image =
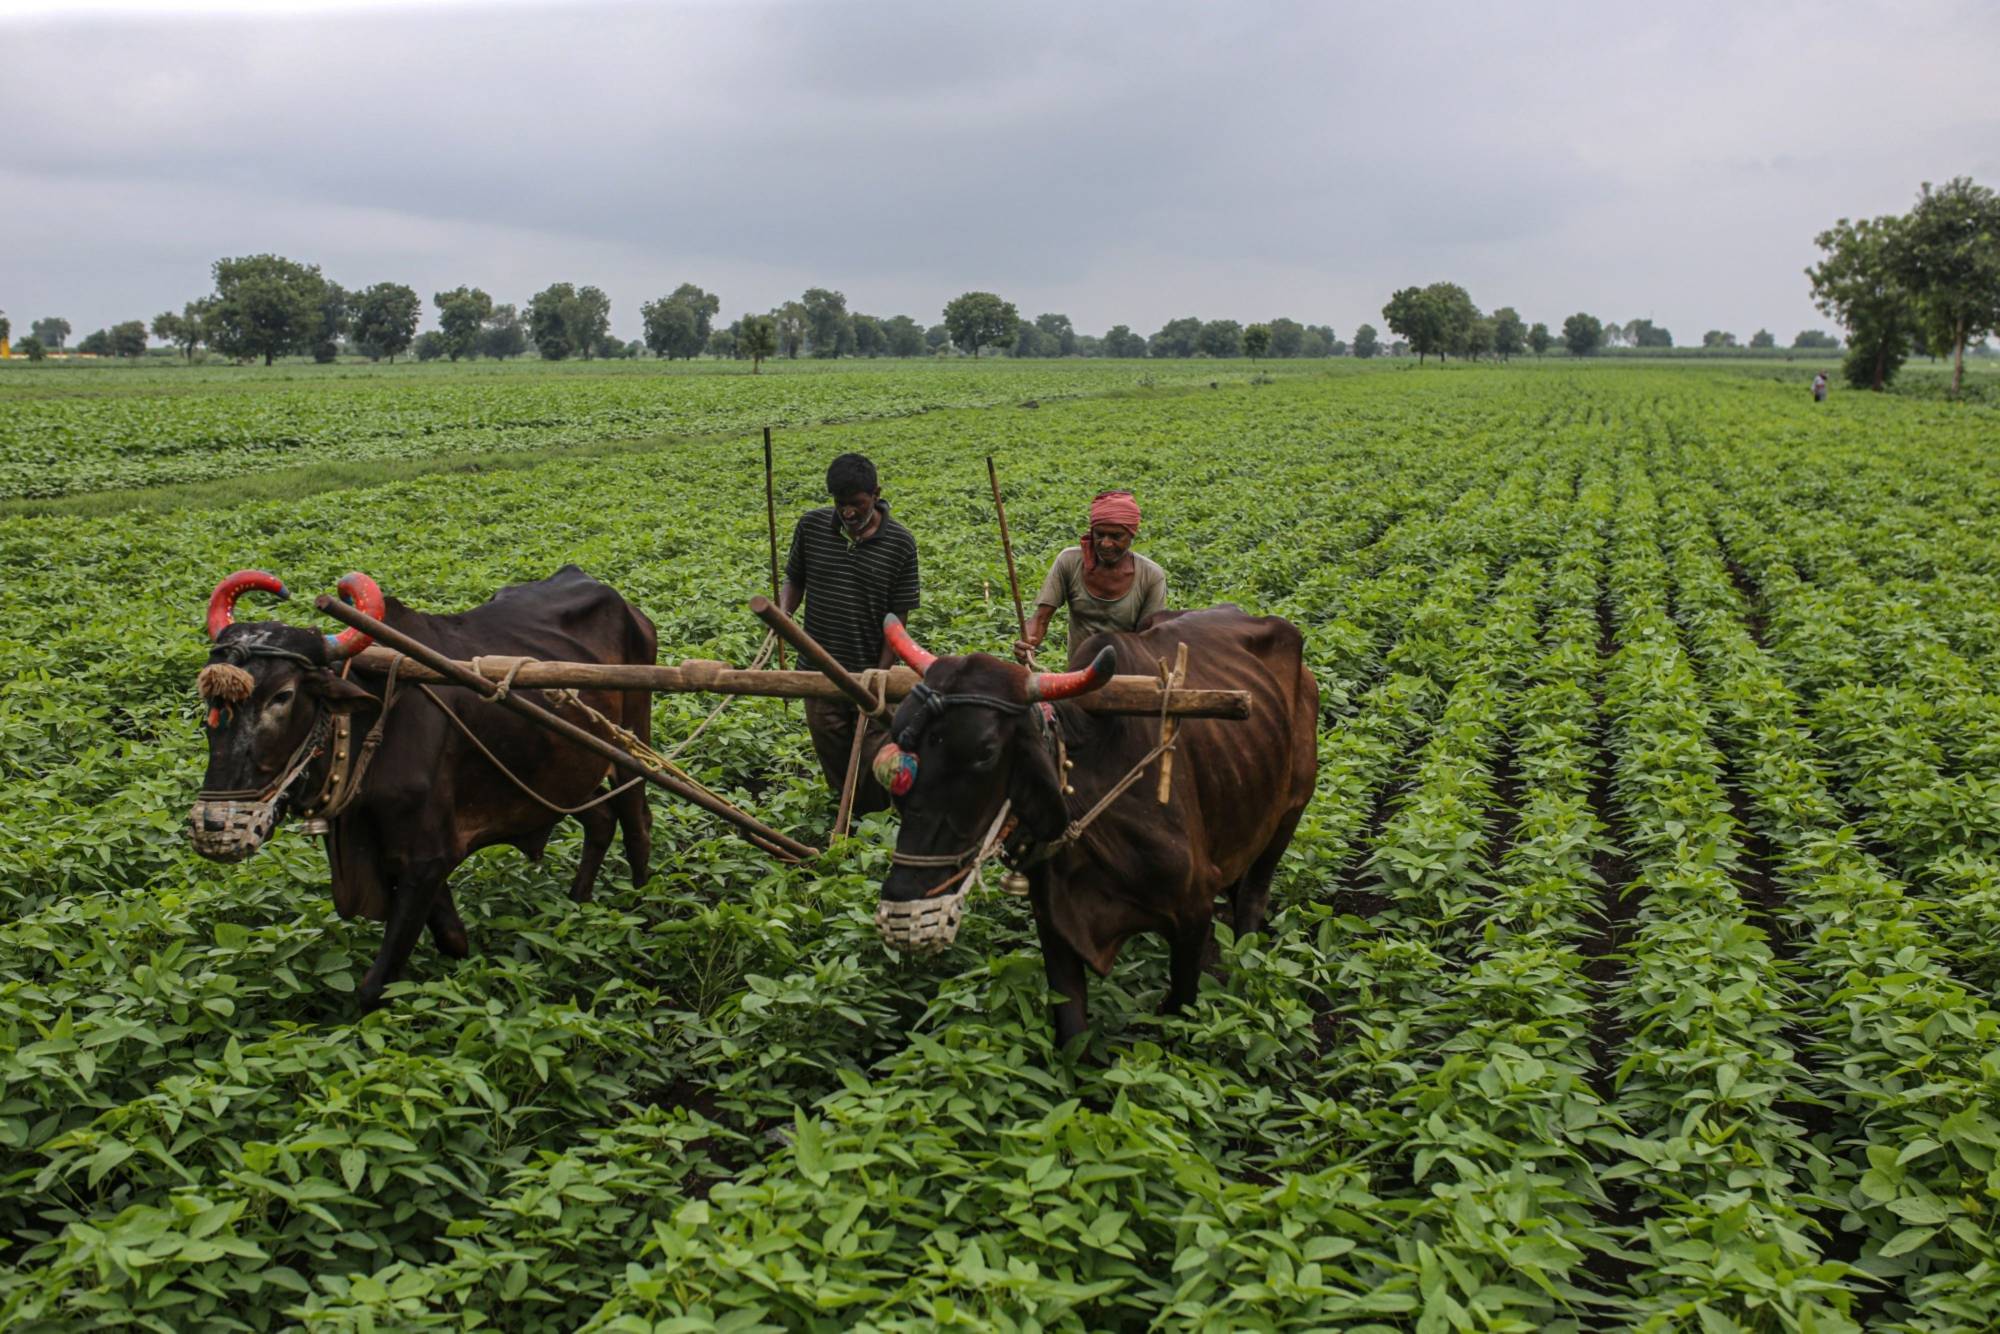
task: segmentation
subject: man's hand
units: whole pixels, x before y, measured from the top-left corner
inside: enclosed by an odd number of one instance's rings
[[[1040,646],[1040,641],[1032,641],[1025,639],[1016,639],[1013,644],[1013,651],[1017,661],[1024,665],[1032,665],[1033,656]]]

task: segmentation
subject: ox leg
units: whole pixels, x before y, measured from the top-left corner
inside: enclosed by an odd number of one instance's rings
[[[1087,1030],[1087,976],[1083,959],[1069,944],[1055,927],[1046,906],[1045,892],[1038,888],[1035,897],[1035,917],[1050,988],[1064,998],[1052,1006],[1057,1048],[1065,1047]]]
[[[428,923],[434,944],[444,954],[457,960],[469,956],[469,940],[465,926],[456,909],[449,886],[445,885],[437,890],[429,916]]]
[[[1290,842],[1300,818],[1301,811],[1283,822],[1273,839],[1231,891],[1233,930],[1239,938],[1247,934],[1263,932],[1266,926],[1271,885],[1278,864]]]
[[[364,1011],[380,1008],[386,988],[400,977],[418,938],[428,920],[451,867],[450,863],[440,861],[422,864],[411,868],[399,878],[393,891],[382,944],[359,989],[359,1000]]]
[[[585,837],[579,865],[569,892],[571,900],[578,903],[590,902],[596,877],[610,846],[618,820],[606,804],[599,804],[579,813],[575,817],[584,828]]]
[[[1160,1008],[1161,1013],[1177,1013],[1196,1000],[1203,965],[1213,942],[1212,919],[1205,915],[1199,921],[1179,927],[1170,939],[1170,986]]]
[[[651,834],[652,814],[644,786],[636,786],[612,802],[620,830],[620,835],[634,888],[643,888],[650,877]]]

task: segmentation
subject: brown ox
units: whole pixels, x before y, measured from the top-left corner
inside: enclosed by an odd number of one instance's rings
[[[1062,996],[1054,1015],[1059,1044],[1085,1030],[1087,966],[1107,975],[1125,939],[1147,930],[1168,938],[1172,981],[1162,1008],[1175,1011],[1194,999],[1218,896],[1229,894],[1237,933],[1256,932],[1265,922],[1271,878],[1315,788],[1318,686],[1303,660],[1301,635],[1288,621],[1223,608],[1155,616],[1140,632],[1097,634],[1074,648],[1072,672],[1043,674],[983,654],[932,658],[890,617],[889,640],[924,681],[900,707],[876,771],[895,789],[901,816],[895,865],[882,886],[878,917],[891,944],[900,943],[891,926],[943,895],[963,893],[968,868],[989,829],[1000,827],[1003,802],[1017,822],[1002,857],[1025,870],[1050,986]],[[1159,805],[1152,768],[1072,841],[1064,833],[1149,754],[1160,736],[1158,718],[1094,714],[1073,703],[1040,704],[1086,693],[1117,671],[1150,675],[1189,646],[1188,686],[1248,690],[1253,706],[1248,721],[1186,719],[1180,725],[1170,800]],[[1063,754],[1073,763],[1066,785],[1057,765]]]
[[[234,623],[235,601],[251,588],[286,596],[282,582],[256,570],[225,579],[211,598],[208,627],[214,645],[199,682],[207,706],[209,766],[191,817],[191,838],[198,853],[229,863],[253,855],[286,813],[324,817],[337,912],[386,922],[383,943],[359,990],[363,1007],[373,1008],[398,976],[426,923],[443,953],[463,958],[470,948],[446,879],[473,851],[509,843],[537,860],[562,816],[508,779],[501,764],[554,807],[575,808],[601,793],[609,763],[462,687],[434,686],[435,697],[401,683],[372,759],[360,759],[366,736],[382,716],[383,699],[349,678],[342,663],[370,641],[356,629],[332,637],[278,622]],[[506,587],[485,604],[463,613],[430,616],[383,597],[366,575],[341,580],[342,595],[379,619],[459,660],[485,655],[631,664],[656,662],[654,626],[615,591],[570,565],[546,580]],[[634,786],[576,815],[586,834],[570,897],[587,900],[615,828],[620,830],[635,886],[648,879],[650,816],[642,788]],[[650,693],[584,691],[581,700],[643,738],[650,734]],[[336,761],[362,769],[344,801]],[[573,705],[556,709],[579,722]],[[492,754],[482,755],[467,730]]]

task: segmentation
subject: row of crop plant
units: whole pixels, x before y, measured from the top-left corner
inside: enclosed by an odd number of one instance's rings
[[[1772,870],[1785,891],[1787,916],[1798,923],[1806,1008],[1821,1048],[1820,1066],[1839,1104],[1837,1155],[1840,1227],[1856,1235],[1857,1266],[1879,1282],[1873,1327],[1938,1330],[1990,1327],[2000,1316],[2000,1291],[1987,1276],[2000,1272],[1992,1173],[2000,1150],[2000,1120],[1993,1111],[2000,1075],[1992,1057],[2000,1027],[1989,993],[1969,989],[1956,969],[1966,958],[1941,945],[1930,909],[1865,847],[1835,795],[1802,698],[1748,628],[1746,607],[1708,525],[1747,538],[1722,494],[1706,484],[1690,490],[1676,524],[1675,593],[1721,737],[1732,755],[1754,825],[1772,849]],[[1763,545],[1746,541],[1734,557],[1753,567],[1766,592],[1797,586],[1797,575]]]
[[[1704,699],[1670,616],[1656,497],[1636,450],[1621,456],[1608,584],[1617,649],[1604,678],[1619,835],[1636,873],[1628,892],[1641,897],[1626,971],[1609,998],[1626,1039],[1611,1112],[1627,1128],[1604,1178],[1627,1183],[1645,1226],[1637,1240],[1639,1308],[1654,1327],[1700,1324],[1848,1328],[1861,1281],[1831,1257],[1814,1216],[1831,1183],[1830,1163],[1791,1110],[1815,1101],[1786,1024],[1797,997],[1734,882],[1742,854]]]

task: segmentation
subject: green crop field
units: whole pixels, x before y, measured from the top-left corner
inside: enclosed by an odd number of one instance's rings
[[[984,363],[770,361],[762,373],[667,362],[474,363],[167,367],[69,366],[0,368],[0,501],[192,482],[213,483],[218,498],[227,497],[226,479],[330,463],[429,460],[596,446],[607,443],[897,416],[947,407],[996,405],[1159,386],[1222,383],[1324,370],[1325,363],[996,361]]]
[[[0,1321],[5,1328],[683,1330],[717,1329],[1993,1329],[2000,1306],[2000,410],[1846,391],[1815,408],[1798,365],[1289,368],[980,365],[700,376],[605,368],[400,368],[313,381],[304,373],[0,374],[0,494],[25,498],[362,459],[634,441],[632,449],[245,501],[220,480],[208,504],[0,515]],[[206,593],[229,570],[260,565],[315,593],[356,567],[420,609],[453,610],[572,560],[619,588],[657,622],[663,657],[750,658],[762,632],[743,604],[765,585],[759,423],[776,419],[781,510],[815,505],[825,460],[861,448],[923,548],[921,639],[938,651],[1003,651],[1014,630],[982,457],[998,456],[1026,580],[1075,535],[1094,490],[1129,483],[1178,605],[1232,601],[1297,622],[1322,688],[1319,791],[1277,878],[1269,934],[1233,941],[1187,1014],[1160,1018],[1166,949],[1141,940],[1094,989],[1086,1048],[1052,1050],[1035,929],[1021,900],[980,892],[954,947],[929,960],[887,953],[870,921],[894,826],[885,815],[811,866],[776,868],[693,809],[657,802],[655,878],[636,892],[608,868],[590,905],[564,896],[580,840],[568,825],[542,865],[484,852],[453,880],[475,954],[454,964],[423,943],[387,1009],[357,1019],[352,994],[382,928],[335,918],[321,848],[288,830],[236,867],[196,859],[182,829],[205,759],[194,686]],[[820,842],[832,815],[795,706],[738,703],[689,752],[693,772],[782,828]],[[655,738],[684,737],[708,701],[658,697]]]

